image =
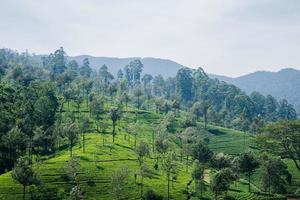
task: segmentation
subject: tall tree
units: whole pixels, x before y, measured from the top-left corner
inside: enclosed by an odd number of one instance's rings
[[[177,168],[176,157],[175,153],[172,153],[170,152],[166,154],[163,160],[162,167],[166,175],[168,184],[167,195],[167,199],[169,200],[170,198],[170,185],[171,177],[174,172],[175,174],[178,169]]]
[[[67,123],[64,127],[64,133],[67,138],[69,143],[70,157],[73,157],[73,148],[75,144],[78,139],[78,129],[76,124],[74,123]]]
[[[192,92],[193,85],[192,72],[189,68],[180,68],[182,69],[178,70],[176,77],[176,85],[178,96],[184,101],[188,101],[192,100],[193,97]]]
[[[283,194],[287,192],[286,187],[287,185],[291,183],[291,180],[292,176],[288,170],[288,168],[286,164],[278,157],[276,158],[272,158],[268,156],[266,154],[261,157],[262,169],[262,184],[264,189],[268,191],[270,195],[272,191],[274,193],[279,193]]]
[[[83,60],[83,64],[80,68],[80,70],[79,68],[80,74],[81,76],[86,78],[90,78],[92,71],[91,66],[90,68],[90,63],[88,58],[84,58]]]
[[[112,108],[110,111],[110,117],[112,121],[112,125],[113,129],[112,130],[113,142],[114,144],[115,140],[116,131],[117,130],[115,130],[117,119],[118,121],[121,116],[119,109],[115,108]]]
[[[247,152],[242,154],[241,154],[239,158],[239,166],[240,172],[245,173],[248,177],[248,189],[250,193],[251,191],[251,176],[255,171],[258,168],[259,164],[258,160],[257,160],[251,152]]]
[[[90,122],[89,117],[85,116],[81,119],[79,127],[80,129],[80,131],[82,135],[82,145],[83,153],[85,153],[85,146],[86,140],[85,138],[86,134],[90,129]]]
[[[37,174],[29,164],[29,162],[24,159],[26,158],[20,157],[18,160],[16,165],[12,171],[12,178],[18,182],[23,186],[23,200],[25,200],[26,191],[26,187],[32,185],[37,185],[41,182],[40,181],[37,175]]]
[[[195,190],[197,193],[197,190],[200,186],[200,192],[201,198],[203,197],[204,177],[204,167],[202,166],[201,165],[199,161],[197,160],[195,160],[194,163],[194,167],[192,173],[192,177],[195,183]]]
[[[125,186],[127,185],[127,181],[129,174],[129,172],[127,168],[122,168],[116,171],[112,174],[112,191],[113,195],[117,200],[122,199],[122,197],[125,199],[127,199],[122,196],[124,196]]]
[[[141,141],[139,145],[137,146],[136,150],[137,156],[138,154],[139,165],[141,166],[143,163],[145,155],[146,156],[150,154],[150,150],[148,144],[142,141]]]
[[[287,157],[292,159],[298,171],[300,172],[300,133],[299,135],[300,129],[300,121],[281,121],[267,125],[257,137],[258,144],[266,150],[272,153],[285,158]]]

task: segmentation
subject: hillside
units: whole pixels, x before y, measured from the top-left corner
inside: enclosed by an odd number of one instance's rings
[[[127,123],[133,123],[135,115],[131,108],[125,112],[124,116],[118,126],[118,132],[115,144],[112,143],[111,128],[108,128],[105,134],[96,133],[94,125],[86,136],[86,150],[84,154],[82,151],[82,142],[80,141],[74,148],[74,156],[79,159],[80,167],[79,175],[81,189],[84,193],[85,199],[113,199],[112,193],[111,178],[112,174],[119,169],[124,168],[129,169],[129,181],[124,192],[122,194],[122,199],[139,199],[140,182],[141,180],[139,174],[136,181],[133,174],[138,173],[139,167],[137,156],[134,146],[134,140],[123,130]],[[47,194],[55,195],[51,199],[62,198],[68,196],[72,183],[66,179],[65,172],[66,166],[70,158],[68,148],[50,157],[41,157],[35,166],[43,183],[43,188],[37,193],[35,188],[28,189],[27,200],[31,196],[28,194],[32,191],[33,198],[46,198]],[[231,154],[237,154],[253,147],[252,137],[241,132],[214,126],[209,126],[209,131],[200,137],[207,137],[210,141],[209,146],[216,152],[223,152]],[[150,155],[144,159],[149,171],[149,176],[144,179],[144,191],[152,189],[159,194],[166,196],[167,188],[167,183],[163,169],[155,170],[154,166],[156,162],[156,154],[152,151]],[[178,168],[178,173],[176,179],[171,186],[172,199],[186,199],[186,185],[191,179],[192,160],[189,161],[189,166],[187,172],[185,161],[178,158],[177,162]],[[228,195],[238,200],[247,199],[252,200],[269,199],[269,196],[262,192],[254,185],[252,185],[254,193],[248,193],[246,181],[242,178],[230,187]],[[10,171],[0,176],[0,199],[20,199],[22,194],[22,187],[12,180]],[[142,141],[151,141],[151,132],[153,123],[158,123],[163,117],[163,115],[147,111],[138,111],[139,123],[145,126],[144,131],[139,134],[137,138],[139,143]],[[206,170],[205,187],[208,188],[211,177],[210,169]],[[210,190],[206,190],[203,195],[209,199],[213,195]],[[171,143],[172,151],[178,152],[179,148],[175,143]],[[273,194],[271,199],[282,199],[282,197]],[[103,118],[109,119],[104,113]],[[84,104],[81,109],[86,109]],[[76,110],[75,105],[71,107]],[[186,115],[182,112],[181,116]],[[161,166],[161,160],[158,165]],[[202,126],[201,122],[198,126]],[[110,123],[108,120],[105,122]]]
[[[259,71],[249,74],[235,78],[232,78],[224,76],[214,75],[210,75],[210,77],[218,79],[235,85],[243,90],[249,94],[254,91],[257,91],[265,95],[269,94],[279,99],[285,98],[299,110],[300,106],[300,71],[295,69],[290,68],[286,68],[281,70],[277,72]]]

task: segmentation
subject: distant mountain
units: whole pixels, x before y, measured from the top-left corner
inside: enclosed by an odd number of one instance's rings
[[[90,62],[91,67],[94,69],[98,70],[104,64],[108,66],[109,70],[112,74],[116,75],[118,70],[123,68],[131,61],[137,59],[141,60],[144,66],[143,73],[144,74],[149,73],[147,74],[156,75],[160,74],[164,77],[170,77],[175,76],[178,70],[184,66],[180,64],[173,61],[167,59],[163,59],[148,57],[143,58],[137,57],[124,58],[108,57],[95,57],[87,55],[79,55],[81,56],[69,57],[67,58],[70,60],[75,60],[80,64],[84,58],[88,58]]]
[[[296,106],[297,110],[300,110],[300,71],[292,68],[288,68],[275,72],[263,71],[259,71],[249,74],[235,78],[210,74],[210,77],[218,79],[231,84],[235,85],[243,90],[249,94],[254,91],[257,91],[265,95],[269,94],[279,99],[285,98],[292,104]]]

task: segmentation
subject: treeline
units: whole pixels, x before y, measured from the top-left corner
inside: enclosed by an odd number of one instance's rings
[[[296,119],[297,115],[292,106],[285,99],[279,102],[270,95],[266,97],[258,93],[254,93],[249,96],[236,87],[214,79],[210,79],[201,68],[194,70],[187,68],[180,69],[175,77],[165,79],[159,75],[154,77],[149,74],[142,75],[143,65],[139,60],[134,60],[127,65],[114,76],[109,72],[109,68],[104,65],[97,71],[92,69],[88,59],[84,59],[82,64],[73,60],[67,61],[65,51],[61,48],[53,53],[42,58],[41,62],[37,62],[34,57],[28,53],[19,53],[6,49],[0,49],[0,98],[1,103],[0,108],[0,172],[11,169],[18,158],[28,152],[29,158],[34,154],[50,154],[60,148],[61,140],[65,139],[73,144],[72,131],[72,124],[75,118],[81,118],[82,124],[85,118],[80,113],[84,111],[89,113],[99,121],[101,113],[108,112],[104,108],[104,103],[109,101],[120,107],[127,107],[128,103],[135,104],[138,109],[154,109],[158,112],[166,114],[170,111],[174,111],[175,115],[180,115],[180,109],[190,113],[185,121],[187,127],[195,125],[196,121],[203,118],[204,123],[215,123],[223,126],[256,133],[264,124],[282,119]],[[62,113],[70,108],[70,103],[77,106],[77,113],[69,113],[70,122],[62,122]],[[83,103],[87,109],[80,110]],[[85,129],[83,124],[81,130]]]

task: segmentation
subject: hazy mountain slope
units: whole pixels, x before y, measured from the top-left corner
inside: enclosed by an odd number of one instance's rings
[[[127,58],[105,57],[96,57],[85,55],[79,55],[81,56],[70,57],[67,59],[73,59],[77,61],[78,63],[82,63],[83,58],[88,58],[90,62],[91,67],[97,70],[98,69],[104,64],[106,64],[111,72],[111,73],[116,74],[119,69],[123,69],[125,65],[126,65],[131,61],[139,58],[144,65],[143,74],[147,73],[152,75],[156,75],[160,74],[165,77],[175,76],[177,71],[184,66],[173,61],[165,59],[154,58],[148,57],[143,58],[135,57]]]
[[[254,91],[257,91],[265,95],[270,94],[275,97],[279,99],[286,98],[290,103],[294,104],[299,111],[300,103],[300,71],[295,69],[290,68],[286,68],[276,72],[259,71],[239,77],[235,78],[225,77],[227,76],[209,75],[213,78],[218,78],[218,79],[235,85],[243,90],[249,94]]]

